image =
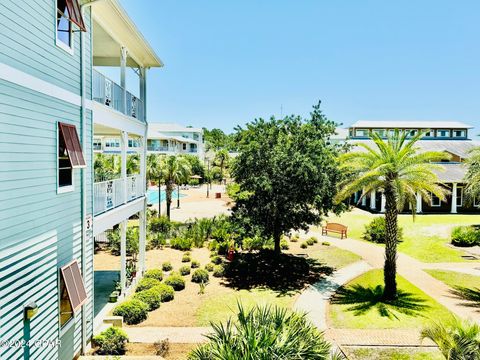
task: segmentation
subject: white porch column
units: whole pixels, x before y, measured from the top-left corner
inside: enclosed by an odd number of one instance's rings
[[[138,271],[142,276],[145,270],[146,240],[146,206],[147,201],[145,197],[144,202],[144,206],[143,210],[139,213],[139,267]]]
[[[422,213],[422,198],[420,192],[417,192],[416,197],[416,213]]]
[[[362,191],[362,198],[361,202],[362,206],[366,207],[367,205],[367,199],[365,191]]]
[[[386,198],[383,192],[382,191],[381,198],[381,207],[380,212],[383,213],[385,212],[386,200]]]
[[[128,138],[128,134],[126,131],[122,131],[121,134],[121,177],[123,181],[123,202],[125,203],[127,200],[127,169],[126,164],[127,166],[127,156]]]
[[[357,204],[359,196],[359,192],[357,192],[359,191],[355,192],[354,196],[354,200],[355,204]]]
[[[142,147],[140,151],[140,176],[142,184],[141,187],[142,193],[146,193],[146,163],[147,143],[147,137],[145,136],[141,137],[140,141],[142,145]]]
[[[126,70],[127,56],[127,52],[126,48],[122,46],[121,48],[120,65],[120,84],[122,88],[122,95],[123,113],[127,113],[126,104]]]
[[[452,186],[451,206],[451,213],[457,213],[457,183],[453,183]]]
[[[140,88],[139,91],[141,101],[142,99],[143,107],[143,112],[144,116],[143,121],[147,122],[146,121],[146,109],[147,111],[146,102],[146,91],[147,93],[146,85],[146,76],[147,70],[143,67],[141,67],[139,72],[140,76],[139,83]]]
[[[121,289],[122,295],[125,291],[126,287],[126,238],[127,224],[128,224],[127,220],[125,220],[120,223],[121,240],[120,243],[120,252],[121,270],[120,275]]]
[[[376,190],[372,190],[370,194],[370,209],[375,210],[376,208]]]

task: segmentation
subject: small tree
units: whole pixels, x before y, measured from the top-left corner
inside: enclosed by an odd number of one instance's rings
[[[338,147],[329,142],[329,137],[335,133],[335,123],[329,120],[320,112],[320,103],[314,107],[310,118],[305,120],[298,116],[291,116],[278,120],[273,117],[268,121],[260,119],[246,125],[245,129],[237,127],[236,140],[240,154],[235,158],[232,169],[232,175],[242,192],[249,195],[238,199],[233,210],[234,217],[243,221],[262,233],[267,238],[273,238],[275,254],[281,253],[280,242],[281,236],[295,230],[307,230],[310,224],[318,224],[329,211],[341,209],[334,205],[333,199],[336,193],[336,185],[341,176],[336,163]]]
[[[179,184],[182,182],[186,182],[190,175],[191,170],[188,161],[184,157],[171,155],[171,156],[166,157],[161,165],[162,171],[162,176],[165,182],[166,190],[166,194],[167,216],[170,220],[170,213],[172,198],[172,193],[174,189],[175,184]]]

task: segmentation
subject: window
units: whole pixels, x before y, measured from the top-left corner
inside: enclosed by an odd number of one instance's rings
[[[64,326],[69,321],[85,302],[87,300],[87,296],[85,288],[78,264],[79,263],[75,260],[60,269],[60,301],[59,305],[60,309],[60,326]]]
[[[454,130],[453,133],[453,137],[462,137],[462,138],[466,136],[466,131],[464,130]]]
[[[457,207],[462,207],[463,205],[463,188],[461,187],[457,187],[457,194],[456,203]]]
[[[94,139],[93,142],[93,146],[94,150],[102,150],[102,140],[100,139]]]
[[[105,147],[112,148],[119,148],[120,146],[120,141],[119,139],[111,138],[105,140]]]
[[[133,139],[129,139],[128,142],[128,147],[131,148],[136,148],[140,147],[140,143],[139,140]]]
[[[441,129],[437,130],[437,137],[450,137],[450,130],[444,129]]]
[[[386,130],[382,129],[376,129],[373,131],[381,137],[384,137],[386,132]]]
[[[411,130],[408,132],[408,136],[413,137],[417,134],[417,130]]]
[[[81,10],[77,0],[57,0],[56,34],[57,44],[62,47],[66,48],[67,50],[71,50],[73,47],[73,33],[72,24],[74,24],[82,31],[86,31],[86,30],[81,13]]]
[[[184,143],[181,145],[183,146],[183,150],[186,150],[187,149],[187,145],[188,144]]]
[[[431,194],[431,206],[434,207],[439,207],[441,206],[441,202],[439,197],[438,197],[433,194]]]
[[[424,137],[433,137],[433,131],[429,130],[424,133]]]
[[[73,190],[73,169],[86,167],[86,165],[76,128],[74,125],[58,122],[58,188],[59,192],[69,191]]]
[[[368,134],[368,130],[366,129],[356,129],[355,132],[356,136],[359,137],[366,137],[370,134]]]
[[[474,197],[473,202],[473,206],[476,207],[480,207],[480,199],[479,199],[476,197]]]

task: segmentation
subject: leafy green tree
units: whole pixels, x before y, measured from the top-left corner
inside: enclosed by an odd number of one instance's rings
[[[206,150],[212,150],[216,151],[220,149],[229,147],[230,140],[228,135],[224,133],[221,129],[215,128],[209,130],[203,127],[203,135],[206,145]]]
[[[191,171],[191,175],[197,175],[202,177],[203,179],[205,176],[205,169],[204,165],[197,155],[185,154],[181,155],[188,161]]]
[[[127,175],[139,174],[140,170],[140,155],[138,154],[132,154],[127,156],[126,167],[127,171]]]
[[[172,193],[174,189],[175,184],[180,184],[183,182],[187,182],[190,175],[191,171],[188,161],[182,156],[177,156],[171,155],[164,158],[161,165],[162,171],[162,177],[165,183],[166,189],[166,196],[167,216],[170,220],[170,212],[172,200]]]
[[[146,160],[146,172],[147,182],[151,182],[158,183],[159,177],[160,179],[161,169],[161,159],[159,154],[148,154]]]
[[[120,169],[118,165],[116,165],[115,159],[115,155],[99,153],[95,153],[94,164],[94,170],[95,182],[110,180],[118,177],[120,173]]]
[[[396,268],[398,233],[398,212],[410,203],[412,209],[416,208],[416,196],[418,192],[428,202],[432,193],[441,199],[445,199],[446,189],[439,185],[435,170],[444,169],[441,165],[431,163],[448,158],[448,154],[441,152],[420,152],[415,145],[424,135],[420,132],[409,140],[409,132],[396,130],[385,141],[376,133],[371,134],[373,145],[362,143],[356,144],[364,150],[345,153],[340,158],[341,170],[351,173],[347,180],[341,185],[341,189],[337,196],[337,200],[342,200],[359,191],[369,192],[373,190],[379,190],[383,192],[386,201],[385,208],[385,229],[384,300],[392,300],[397,299]]]
[[[281,253],[280,242],[281,236],[295,230],[307,230],[310,224],[318,224],[327,213],[333,210],[338,211],[341,207],[334,204],[333,199],[336,193],[336,183],[342,179],[337,166],[338,145],[330,144],[329,138],[335,131],[335,123],[329,120],[320,112],[320,103],[314,107],[310,118],[304,120],[297,116],[289,116],[283,119],[272,118],[268,121],[259,119],[247,124],[245,129],[237,128],[236,140],[240,154],[234,159],[231,173],[241,192],[249,195],[238,199],[233,210],[234,217],[247,224],[267,238],[273,238],[275,253]]]
[[[229,156],[228,150],[224,148],[219,150],[215,153],[215,157],[214,161],[219,168],[220,168],[220,172],[221,178],[222,180],[224,177],[224,169],[227,165],[229,161],[230,157]]]
[[[468,168],[465,178],[466,183],[465,192],[467,196],[468,201],[472,203],[475,199],[480,200],[480,147],[474,147],[470,152],[469,156],[466,161]]]

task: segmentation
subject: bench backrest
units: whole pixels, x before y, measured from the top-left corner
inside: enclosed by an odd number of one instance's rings
[[[340,231],[345,230],[345,231],[347,230],[347,226],[337,223],[327,223],[326,228],[332,230]]]

